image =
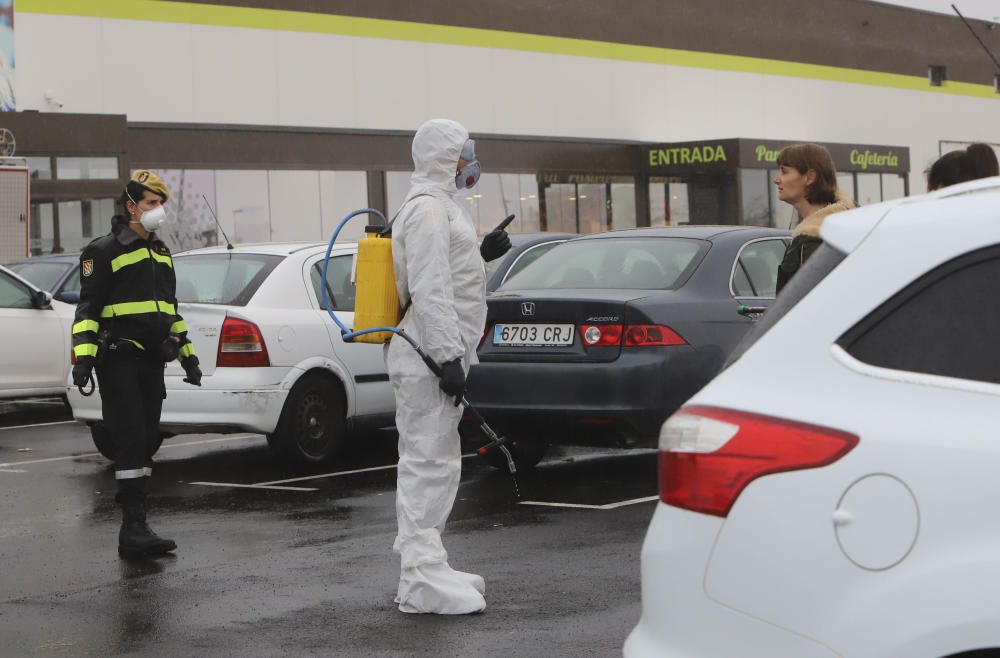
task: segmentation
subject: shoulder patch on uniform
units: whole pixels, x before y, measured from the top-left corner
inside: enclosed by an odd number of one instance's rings
[[[88,277],[92,275],[94,270],[94,259],[87,259],[82,262],[81,271],[83,277]]]
[[[170,255],[169,248],[165,244],[161,243],[156,243],[154,246],[158,254],[165,255]]]

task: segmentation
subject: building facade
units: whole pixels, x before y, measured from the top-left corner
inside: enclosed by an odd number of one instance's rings
[[[75,251],[103,232],[129,169],[149,166],[161,172],[175,193],[168,209],[174,220],[164,236],[176,250],[219,242],[216,217],[233,241],[325,240],[341,216],[364,205],[394,213],[408,187],[412,131],[430,117],[459,119],[473,132],[486,174],[465,200],[483,233],[511,211],[519,216],[512,230],[589,232],[637,226],[697,223],[789,226],[792,209],[777,201],[771,182],[777,150],[800,140],[827,144],[836,159],[842,190],[864,205],[925,190],[924,169],[943,152],[977,140],[1000,145],[1000,95],[994,87],[992,63],[959,19],[860,0],[737,2],[733,0],[638,0],[625,6],[598,0],[498,0],[480,5],[443,0],[403,3],[386,0],[221,0],[178,3],[172,0],[15,0],[16,112],[0,114],[0,126],[11,130],[32,171],[28,241],[32,254]],[[1000,30],[971,21],[984,43],[1000,52]],[[940,86],[928,80],[929,66],[944,67]]]

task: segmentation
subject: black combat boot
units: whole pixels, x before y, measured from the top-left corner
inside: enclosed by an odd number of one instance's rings
[[[122,503],[123,515],[123,520],[119,535],[119,554],[125,557],[139,557],[147,555],[162,555],[176,549],[176,543],[171,539],[162,538],[153,533],[146,523],[146,513],[144,501],[139,500],[133,500]]]

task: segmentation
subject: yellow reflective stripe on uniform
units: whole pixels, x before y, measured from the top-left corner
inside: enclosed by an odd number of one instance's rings
[[[123,254],[111,260],[111,264],[112,272],[116,272],[124,267],[140,262],[140,261],[148,259],[150,253],[145,249],[141,249]]]
[[[186,324],[183,320],[178,320],[171,326],[169,331],[173,334],[178,334],[183,333],[188,331]]]
[[[116,272],[124,267],[140,262],[149,258],[151,253],[153,258],[157,261],[172,267],[172,260],[170,256],[159,254],[148,249],[138,249],[112,259],[111,264],[112,272]]]
[[[89,331],[98,332],[100,327],[98,322],[93,320],[83,320],[73,325],[72,330],[72,334],[83,333]]]
[[[130,315],[159,312],[172,315],[176,315],[176,310],[175,306],[166,302],[146,301],[139,302],[129,302],[109,305],[104,307],[101,312],[101,317],[106,317]]]
[[[73,347],[75,357],[90,356],[96,357],[98,350],[98,344],[80,344]]]
[[[196,354],[194,346],[192,343],[187,343],[180,348],[179,353],[179,358],[186,358],[190,356],[195,356]]]
[[[157,261],[164,264],[170,266],[172,269],[172,260],[170,256],[164,255],[159,254],[155,252],[152,252],[152,257]]]

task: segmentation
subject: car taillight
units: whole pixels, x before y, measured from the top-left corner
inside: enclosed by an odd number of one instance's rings
[[[75,366],[77,364],[77,360],[75,352],[73,351],[71,346],[70,354],[70,358],[71,364]]]
[[[587,346],[615,346],[620,345],[622,333],[622,325],[618,324],[603,324],[599,325],[581,325],[579,328],[583,343]]]
[[[655,346],[686,345],[686,341],[670,328],[662,325],[637,325],[602,324],[598,325],[582,325],[578,328],[585,346],[617,346],[622,345],[626,347],[645,346]]]
[[[683,407],[665,423],[660,433],[659,478],[660,499],[665,503],[688,510],[725,517],[743,490],[755,479],[769,474],[822,467],[834,463],[853,449],[860,440],[856,435],[833,429],[762,415],[704,406]]]
[[[266,346],[260,331],[256,325],[248,321],[227,317],[222,326],[216,363],[217,367],[266,367],[270,365]]]
[[[624,346],[656,346],[683,345],[687,342],[670,328],[662,325],[630,325],[625,328],[624,335]]]

